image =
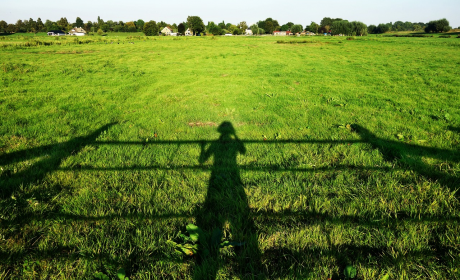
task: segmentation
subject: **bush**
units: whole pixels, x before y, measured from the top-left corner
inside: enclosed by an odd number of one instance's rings
[[[98,35],[103,35],[104,33],[102,29],[99,29],[97,32]]]
[[[346,40],[355,40],[355,38],[353,37],[347,37]]]
[[[143,31],[146,36],[158,36],[159,30],[158,26],[155,21],[150,21],[144,24],[144,26]]]
[[[439,38],[451,38],[451,36],[449,35],[440,35]]]

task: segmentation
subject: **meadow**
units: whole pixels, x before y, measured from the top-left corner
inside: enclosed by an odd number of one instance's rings
[[[198,279],[346,279],[349,266],[356,269],[356,279],[460,279],[460,206],[459,202],[460,162],[460,39],[432,37],[413,38],[376,36],[357,37],[145,37],[139,34],[56,38],[16,35],[0,37],[0,279]]]

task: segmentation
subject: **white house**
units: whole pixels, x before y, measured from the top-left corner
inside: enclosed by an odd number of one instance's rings
[[[292,33],[289,31],[274,31],[273,34],[275,36],[284,36],[289,35]]]
[[[86,31],[82,28],[80,27],[76,27],[69,31],[70,36],[71,35],[79,36],[83,36],[86,35]]]
[[[167,26],[168,27],[165,27],[162,31],[161,29],[161,33],[165,35],[166,36],[170,36],[173,30],[171,28]]]
[[[245,31],[245,35],[253,35],[253,33],[251,29],[249,28],[248,27]]]
[[[185,32],[185,36],[192,36],[193,34],[191,30],[190,29],[189,27]]]

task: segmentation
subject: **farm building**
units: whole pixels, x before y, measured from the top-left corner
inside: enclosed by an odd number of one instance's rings
[[[50,36],[64,36],[67,34],[64,31],[60,30],[50,30],[47,34]]]
[[[165,35],[166,36],[172,35],[170,34],[174,31],[169,27],[168,26],[164,28],[161,30],[161,33]]]
[[[274,31],[273,34],[275,36],[286,36],[291,34],[291,32],[289,31]]]
[[[249,28],[248,27],[245,31],[245,35],[253,35],[253,33],[251,29]]]
[[[86,35],[86,31],[83,28],[79,27],[74,27],[73,29],[69,31],[70,36],[71,35],[78,36],[82,36]]]
[[[188,28],[185,32],[185,36],[192,36],[193,34],[190,28]]]

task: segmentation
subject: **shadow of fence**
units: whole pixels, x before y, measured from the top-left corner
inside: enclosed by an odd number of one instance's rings
[[[172,170],[191,170],[210,171],[213,167],[209,165],[175,165],[163,166],[159,165],[120,167],[95,167],[81,166],[73,168],[60,168],[61,163],[67,158],[79,152],[87,145],[104,145],[125,146],[148,145],[202,145],[214,142],[205,140],[163,141],[158,140],[146,143],[141,141],[97,141],[98,136],[116,123],[111,123],[101,127],[85,137],[75,138],[67,142],[23,150],[0,155],[0,165],[8,165],[38,158],[42,158],[28,168],[17,173],[3,173],[0,177],[0,208],[7,203],[13,193],[19,189],[26,190],[29,185],[41,181],[48,174],[55,171],[71,172],[76,171],[94,171],[109,172],[113,171]],[[435,148],[379,138],[362,126],[354,125],[353,129],[359,134],[361,140],[305,140],[299,139],[266,141],[250,140],[240,140],[244,145],[321,144],[334,145],[356,143],[367,143],[380,152],[386,161],[392,162],[397,161],[401,163],[396,169],[411,170],[430,180],[436,181],[453,192],[460,186],[459,176],[453,173],[443,172],[423,162],[421,158],[425,156],[443,161],[460,162],[460,153],[454,150]],[[432,215],[420,215],[414,216],[410,213],[401,213],[380,221],[363,221],[360,217],[351,215],[336,217],[328,214],[309,211],[284,211],[276,212],[251,210],[248,218],[261,223],[288,223],[308,225],[321,223],[348,225],[379,229],[395,227],[399,223],[460,223],[459,217]],[[388,248],[349,244],[327,248],[310,248],[295,250],[283,247],[266,251],[261,255],[262,261],[274,271],[261,271],[263,275],[279,276],[296,265],[296,260],[308,257],[335,255],[341,264],[347,263],[348,256],[363,256],[357,260],[365,265],[367,255],[376,256],[388,253]],[[2,221],[1,228],[6,229],[12,226],[19,228],[34,221],[43,219],[73,221],[94,221],[118,219],[139,220],[159,220],[196,217],[196,213],[164,213],[156,215],[125,213],[102,216],[85,216],[59,213],[58,211],[36,214],[31,214],[26,211],[17,211],[20,213],[12,219]],[[75,247],[61,247],[50,250],[40,250],[32,247],[27,250],[14,254],[5,249],[0,249],[0,262],[10,266],[28,254],[33,254],[35,259],[46,258],[84,258]],[[337,165],[332,167],[312,168],[286,168],[276,164],[261,166],[249,165],[238,165],[239,170],[258,172],[310,172],[352,170],[374,170],[389,171],[395,168],[369,166]],[[412,250],[403,257],[394,259],[395,266],[409,256],[432,256],[440,261],[444,260],[446,252],[453,249],[445,246],[434,236],[430,248]],[[46,198],[38,189],[30,195],[45,201],[61,191],[58,186]],[[99,256],[92,256],[91,259],[104,258],[103,253]],[[280,258],[287,257],[286,261],[280,262]],[[17,205],[25,209],[29,205]],[[458,127],[451,130],[458,132]]]

